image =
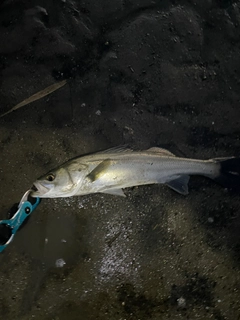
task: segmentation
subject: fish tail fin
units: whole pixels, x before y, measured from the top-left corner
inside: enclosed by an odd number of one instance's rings
[[[234,191],[240,191],[240,158],[230,157],[232,158],[218,158],[212,159],[212,161],[219,165],[219,172],[217,176],[211,177],[212,179],[218,183],[226,188],[231,189]]]

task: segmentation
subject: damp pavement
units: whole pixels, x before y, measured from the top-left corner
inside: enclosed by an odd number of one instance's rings
[[[240,87],[239,76],[240,5],[238,1],[209,0],[193,1],[106,1],[21,1],[13,0],[0,3],[0,112],[3,113],[33,94],[62,79],[68,80],[66,85],[48,96],[0,118],[0,218],[4,219],[9,208],[17,202],[37,177],[72,157],[127,143],[138,150],[154,146],[165,147],[179,156],[207,159],[212,157],[239,156]],[[125,190],[127,198],[99,194],[63,199],[44,199],[25,225],[17,234],[13,242],[0,256],[0,319],[83,320],[93,319],[128,320],[164,319],[240,320],[240,231],[239,197],[204,178],[194,177],[190,181],[188,197],[182,196],[164,186],[157,185],[137,187]]]

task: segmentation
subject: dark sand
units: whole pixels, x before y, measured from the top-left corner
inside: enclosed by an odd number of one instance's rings
[[[240,107],[240,6],[239,1],[210,0],[182,1],[113,0],[53,1],[27,1],[7,0],[0,3],[0,113],[4,112],[38,91],[62,79],[68,79],[68,84],[49,96],[22,108],[0,119],[0,219],[4,218],[9,207],[20,198],[38,176],[74,156],[126,143],[139,150],[160,145],[180,156],[206,159],[240,154]],[[0,318],[28,320],[136,320],[195,319],[240,320],[240,227],[239,196],[233,195],[207,179],[193,176],[190,182],[190,193],[186,198],[163,186],[146,186],[126,190],[127,198],[99,194],[73,198],[44,200],[34,213],[25,227],[19,231],[14,241],[0,256]],[[55,268],[55,261],[61,258],[67,263],[61,268]]]

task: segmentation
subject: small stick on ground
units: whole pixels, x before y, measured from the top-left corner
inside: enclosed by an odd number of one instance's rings
[[[66,84],[68,82],[65,80],[62,81],[49,86],[42,90],[34,94],[28,98],[24,100],[20,103],[15,106],[11,109],[1,115],[0,114],[0,118],[12,112],[13,111],[18,109],[24,106],[42,98],[48,95],[57,90]]]

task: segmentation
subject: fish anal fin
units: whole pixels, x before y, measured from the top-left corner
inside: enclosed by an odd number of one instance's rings
[[[91,182],[93,182],[100,178],[103,174],[105,174],[108,167],[112,164],[112,160],[108,159],[107,159],[103,161],[88,174],[87,177]]]
[[[170,181],[166,183],[166,185],[175,191],[183,195],[187,195],[188,193],[188,189],[189,175],[182,175],[175,179]]]
[[[101,191],[101,193],[102,193],[114,195],[119,196],[126,197],[126,196],[123,191],[122,189],[107,189],[109,190]]]
[[[163,156],[168,156],[175,157],[175,155],[169,151],[165,149],[157,147],[154,147],[150,148],[146,151],[153,153],[157,153]]]

